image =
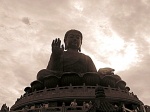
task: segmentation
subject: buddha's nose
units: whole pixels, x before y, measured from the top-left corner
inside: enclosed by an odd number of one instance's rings
[[[77,39],[78,38],[74,37],[74,40],[77,41]]]
[[[76,37],[75,39],[74,37],[74,41],[77,41]]]

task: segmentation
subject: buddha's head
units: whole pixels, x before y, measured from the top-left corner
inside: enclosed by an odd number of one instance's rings
[[[82,37],[82,33],[80,31],[72,29],[72,30],[67,31],[64,38],[65,48],[66,50],[71,49],[72,49],[76,50],[81,51]]]

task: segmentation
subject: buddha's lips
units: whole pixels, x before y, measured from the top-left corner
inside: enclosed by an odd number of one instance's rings
[[[72,45],[77,45],[75,46],[79,45],[76,43],[72,43]]]
[[[78,43],[79,42],[74,41],[73,40],[72,45],[76,45],[77,47]]]

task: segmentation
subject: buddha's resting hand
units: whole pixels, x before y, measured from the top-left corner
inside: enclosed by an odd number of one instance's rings
[[[57,37],[54,41],[53,39],[52,46],[52,53],[56,55],[61,55],[62,54],[64,50],[64,46],[62,44],[61,46],[61,41],[58,37],[58,40]]]

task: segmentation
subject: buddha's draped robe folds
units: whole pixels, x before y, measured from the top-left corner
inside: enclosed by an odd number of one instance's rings
[[[63,55],[56,55],[55,53],[55,56],[52,52],[50,59],[50,60],[47,67],[48,70],[58,71],[67,72],[85,73],[88,72],[97,72],[96,68],[91,58],[88,56],[82,53],[76,52],[65,51],[61,54]]]

